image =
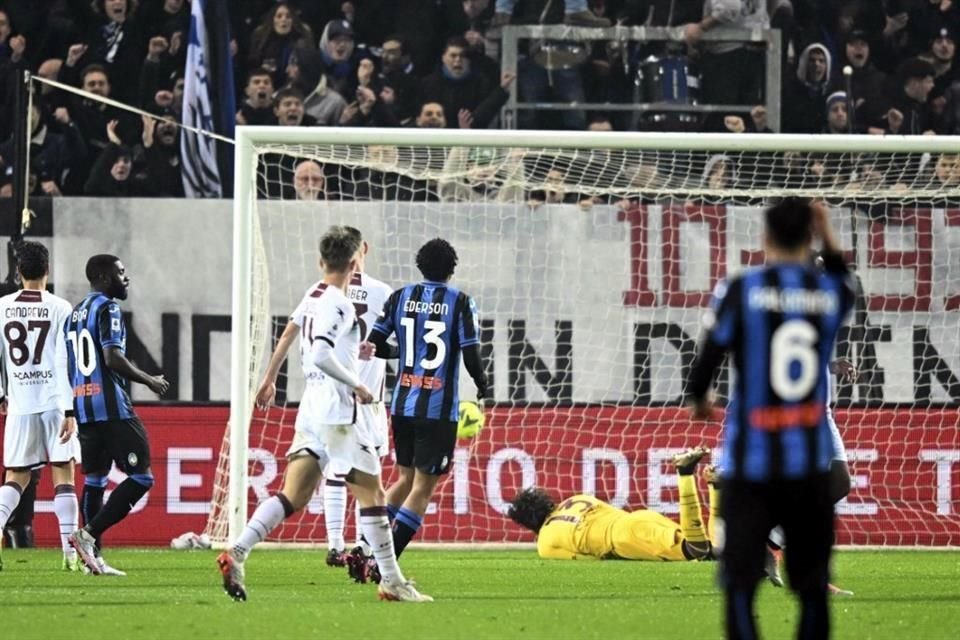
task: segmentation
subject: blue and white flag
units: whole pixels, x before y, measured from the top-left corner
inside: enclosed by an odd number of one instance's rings
[[[225,0],[193,0],[186,62],[182,124],[233,138],[236,112],[233,71],[230,49],[229,19]],[[226,143],[184,130],[181,137],[182,175],[186,197],[218,198],[232,195],[232,147]]]

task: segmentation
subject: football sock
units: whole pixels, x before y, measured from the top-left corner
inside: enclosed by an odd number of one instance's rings
[[[778,525],[771,530],[768,539],[768,543],[775,549],[779,550],[785,548],[785,536],[782,527]]]
[[[709,552],[709,542],[703,526],[701,515],[701,506],[695,476],[688,474],[678,474],[679,492],[680,524],[682,535],[694,557],[701,557]]]
[[[92,520],[88,521],[85,527],[90,534],[99,539],[103,533],[126,517],[137,502],[147,493],[153,482],[153,476],[146,474],[134,474],[119,484],[107,501]]]
[[[801,618],[799,632],[797,636],[800,640],[811,640],[828,637],[829,631],[829,618],[827,600],[827,589],[804,590],[799,594],[801,601]]]
[[[400,507],[391,504],[387,504],[386,506],[388,514],[388,518],[391,524],[392,525],[396,518],[396,516],[400,509]]]
[[[707,528],[709,540],[714,547],[718,546],[716,526],[719,522],[720,512],[720,490],[716,487],[714,483],[708,483],[709,511],[709,519]]]
[[[754,616],[753,605],[755,586],[748,589],[736,589],[729,586],[726,593],[726,618],[727,638],[733,640],[755,640],[758,636]]]
[[[74,552],[69,543],[70,536],[78,527],[79,510],[75,487],[70,484],[63,484],[55,486],[54,505],[54,511],[58,520],[63,553],[73,556]]]
[[[405,578],[400,570],[394,550],[394,544],[386,509],[382,506],[364,508],[360,509],[360,526],[366,539],[371,547],[383,580],[389,583],[404,582]]]
[[[422,517],[413,511],[401,506],[396,515],[393,524],[393,543],[396,550],[396,554],[398,558],[414,536],[422,524]]]
[[[84,487],[81,500],[81,513],[84,525],[90,524],[101,510],[103,506],[103,496],[109,479],[105,476],[87,475],[84,481]],[[101,549],[101,541],[99,536],[95,536],[97,550]]]
[[[372,556],[369,544],[364,536],[361,528],[359,524],[360,522],[360,508],[359,501],[355,501],[355,513],[356,535],[356,546],[360,546],[365,556]],[[388,517],[389,519],[389,512]]]
[[[343,533],[347,498],[346,484],[343,480],[326,479],[324,483],[323,494],[324,512],[328,549],[344,550],[345,544]]]
[[[22,489],[19,484],[12,481],[0,486],[0,536],[12,513],[15,509],[20,500]]]
[[[279,493],[264,501],[259,505],[232,547],[233,554],[244,562],[255,545],[265,539],[270,532],[286,518],[296,512],[289,501],[283,494]]]

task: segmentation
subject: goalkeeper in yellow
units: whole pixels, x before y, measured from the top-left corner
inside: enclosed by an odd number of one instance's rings
[[[539,557],[546,559],[580,559],[584,558],[676,561],[713,559],[713,525],[718,506],[718,495],[713,483],[713,468],[708,468],[704,474],[710,485],[710,519],[709,536],[703,525],[700,502],[693,470],[709,450],[698,446],[674,457],[673,462],[679,476],[680,510],[680,523],[651,510],[627,512],[590,496],[576,495],[556,504],[544,490],[533,488],[525,489],[513,499],[507,514],[512,520],[538,534],[537,546]]]

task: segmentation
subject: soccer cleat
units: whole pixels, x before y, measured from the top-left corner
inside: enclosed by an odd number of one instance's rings
[[[719,479],[718,476],[717,470],[715,465],[711,464],[704,467],[701,472],[701,475],[705,481],[709,484],[715,485]]]
[[[244,571],[243,562],[238,559],[229,551],[224,551],[218,556],[216,561],[220,572],[223,578],[224,591],[235,601],[246,601],[247,597],[244,584]]]
[[[127,575],[127,573],[123,571],[107,565],[104,559],[100,555],[96,559],[98,565],[100,569],[100,575],[122,577]]]
[[[368,557],[367,562],[367,570],[370,581],[376,584],[380,584],[382,580],[382,576],[380,572],[379,567],[374,557]]]
[[[678,473],[682,475],[688,475],[692,474],[696,466],[704,456],[708,455],[710,451],[708,447],[699,446],[690,449],[673,457],[672,461]]]
[[[328,567],[343,567],[347,565],[347,554],[342,550],[330,549],[326,557],[325,562]]]
[[[77,552],[80,559],[90,573],[94,575],[99,575],[102,573],[100,565],[96,556],[96,543],[94,537],[84,529],[79,529],[70,535],[69,543]]]
[[[391,584],[384,581],[380,583],[378,591],[378,599],[386,601],[409,602],[434,602],[433,598],[427,594],[422,594],[415,588],[415,584],[411,581],[399,582]]]
[[[63,571],[72,572],[81,572],[84,567],[83,563],[78,554],[75,553],[71,555],[65,553],[63,556],[61,568]]]
[[[854,592],[847,590],[842,589],[832,584],[828,584],[827,587],[829,595],[837,596],[850,597],[854,596]]]
[[[356,582],[363,584],[369,582],[380,583],[381,577],[378,567],[374,558],[366,555],[360,546],[353,548],[345,558],[349,576]]]
[[[764,569],[766,577],[773,586],[780,588],[784,587],[784,582],[781,576],[780,569],[783,554],[782,550],[776,550],[767,545],[766,552],[767,550]]]

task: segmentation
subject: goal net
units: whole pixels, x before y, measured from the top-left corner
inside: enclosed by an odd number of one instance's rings
[[[676,479],[666,461],[689,445],[718,445],[719,424],[691,423],[681,404],[683,383],[694,357],[702,313],[717,280],[761,262],[762,210],[771,199],[792,195],[825,198],[860,287],[855,310],[844,327],[835,355],[855,365],[857,380],[833,380],[834,412],[846,445],[853,488],[839,506],[838,542],[861,545],[960,545],[960,160],[957,139],[807,136],[548,133],[488,131],[239,128],[237,151],[232,426],[225,435],[207,533],[221,541],[235,535],[256,503],[279,489],[303,383],[295,348],[280,375],[277,407],[252,412],[252,398],[275,342],[306,288],[318,279],[318,239],[332,223],[358,227],[372,247],[365,270],[394,287],[421,280],[413,257],[423,242],[438,235],[451,241],[461,257],[453,282],[475,298],[480,309],[482,349],[496,404],[476,439],[458,442],[453,469],[440,486],[417,539],[428,542],[495,543],[532,541],[532,537],[504,517],[505,505],[520,488],[536,484],[559,496],[588,492],[621,507],[678,513]],[[313,502],[273,532],[275,542],[323,543],[325,539],[321,492]],[[726,369],[717,383],[722,400],[731,386]],[[387,459],[385,484],[394,471]]]

